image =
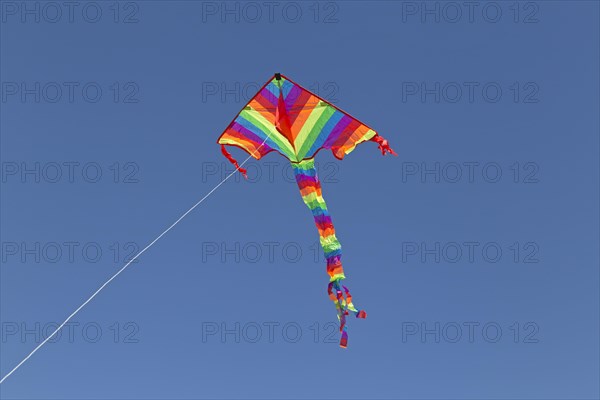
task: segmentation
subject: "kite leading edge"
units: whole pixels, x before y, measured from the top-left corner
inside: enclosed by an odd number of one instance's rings
[[[275,74],[258,92],[233,120],[217,141],[225,157],[247,178],[246,172],[228,152],[224,146],[229,145],[240,147],[257,159],[272,151],[278,152],[290,161],[304,202],[312,212],[319,233],[321,246],[325,255],[330,281],[328,287],[329,296],[336,306],[341,335],[340,346],[346,348],[348,340],[346,318],[351,313],[358,318],[366,318],[366,311],[355,309],[349,289],[340,282],[345,278],[341,260],[341,246],[335,234],[335,230],[324,199],[314,163],[314,157],[320,149],[330,149],[337,158],[341,160],[355,148],[357,144],[367,141],[372,141],[378,144],[383,155],[390,154],[397,155],[390,147],[387,141],[373,130],[353,117],[280,74]]]

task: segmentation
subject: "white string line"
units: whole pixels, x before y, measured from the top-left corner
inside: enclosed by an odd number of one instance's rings
[[[173,223],[149,244],[138,253],[117,272],[99,288],[82,304],[72,313],[67,318],[54,332],[43,341],[16,366],[6,375],[0,380],[0,385],[23,364],[46,343],[68,323],[71,319],[114,279],[122,272],[135,260],[143,253],[153,245],[163,236],[179,223],[184,218],[207,198],[226,181],[240,169],[253,155],[250,155],[231,173],[227,176],[209,192]],[[257,149],[252,153],[256,153],[265,143],[269,138],[269,134]]]

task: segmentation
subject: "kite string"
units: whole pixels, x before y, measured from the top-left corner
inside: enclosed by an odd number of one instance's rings
[[[34,354],[63,328],[70,320],[112,281],[134,261],[168,232],[215,191],[242,167],[253,155],[251,154],[232,172],[228,175],[203,197],[197,202],[151,242],[139,252],[117,272],[101,286],[82,304],[62,322],[54,332],[45,339],[5,376],[0,379],[0,385]],[[265,140],[256,149],[253,154],[257,153],[260,148],[264,145],[269,138],[267,133]]]

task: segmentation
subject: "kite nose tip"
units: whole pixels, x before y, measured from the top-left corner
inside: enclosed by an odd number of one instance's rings
[[[280,79],[281,81],[281,74],[279,73],[275,73],[275,79],[279,81]]]

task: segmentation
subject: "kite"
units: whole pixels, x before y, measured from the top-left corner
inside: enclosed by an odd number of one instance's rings
[[[367,314],[364,310],[357,310],[353,304],[350,292],[341,282],[345,277],[341,261],[341,246],[336,236],[334,227],[326,204],[322,196],[322,191],[314,161],[315,155],[322,149],[330,149],[335,157],[341,160],[360,143],[370,141],[377,143],[383,155],[390,154],[397,155],[390,147],[387,141],[366,125],[281,74],[277,73],[268,81],[238,114],[224,131],[217,141],[224,156],[247,178],[247,173],[228,152],[225,146],[235,146],[244,150],[257,160],[275,150],[290,161],[303,201],[311,211],[320,236],[320,243],[325,255],[329,278],[328,291],[330,299],[335,303],[341,332],[340,346],[346,349],[348,340],[346,316],[351,314],[359,318],[366,318]]]

